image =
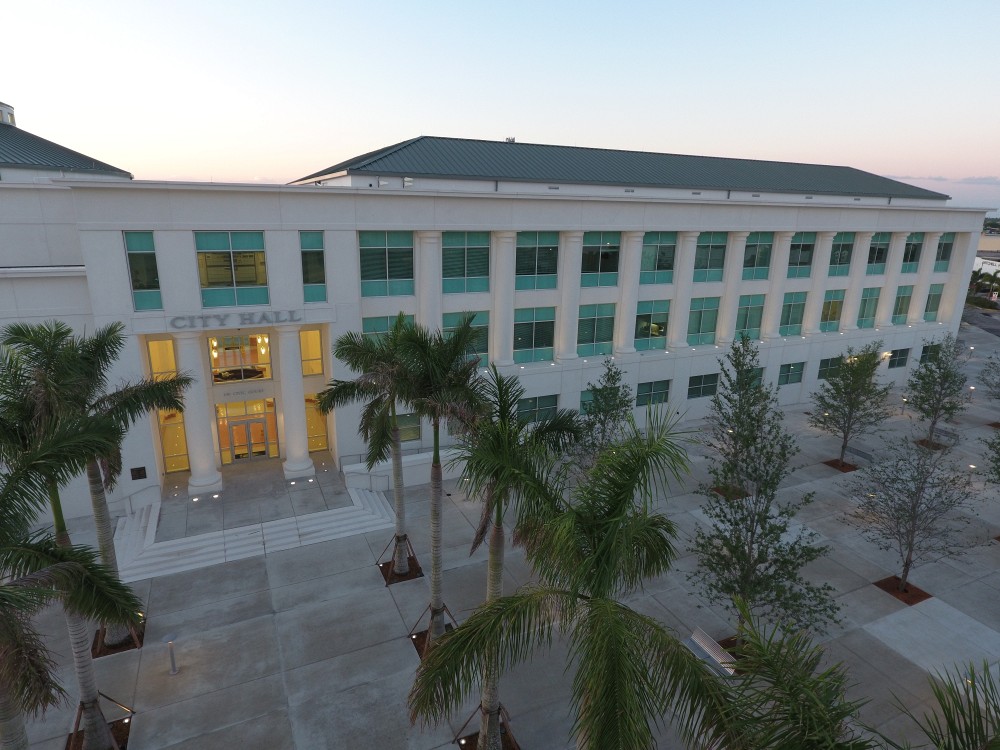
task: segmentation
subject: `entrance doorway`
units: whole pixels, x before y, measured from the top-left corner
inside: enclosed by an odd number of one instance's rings
[[[221,464],[223,465],[263,458],[274,458],[279,456],[279,450],[274,399],[263,399],[243,402],[229,402],[216,405]]]

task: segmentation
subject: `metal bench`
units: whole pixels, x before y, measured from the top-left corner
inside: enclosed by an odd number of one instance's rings
[[[854,455],[867,461],[870,463],[874,461],[874,455],[870,452],[859,449],[852,446],[848,445],[845,452]]]
[[[733,667],[734,661],[732,655],[720,647],[709,635],[699,628],[695,628],[691,636],[684,641],[685,646],[722,676],[732,676],[736,673]]]
[[[959,442],[959,435],[957,431],[937,426],[934,428],[934,439],[936,440],[940,437],[949,440],[953,446]]]

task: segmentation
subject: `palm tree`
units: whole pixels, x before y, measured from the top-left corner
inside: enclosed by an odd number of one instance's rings
[[[455,328],[446,333],[439,330],[432,332],[423,326],[414,325],[400,337],[400,354],[404,358],[409,380],[407,388],[408,399],[418,416],[431,420],[433,439],[433,449],[430,473],[430,513],[431,535],[430,620],[424,645],[425,654],[445,631],[445,607],[442,594],[442,549],[441,530],[442,498],[442,468],[440,450],[440,424],[442,419],[452,419],[460,423],[469,422],[481,405],[477,370],[480,358],[470,354],[477,332],[472,326],[473,315],[466,315]]]
[[[331,380],[327,388],[318,395],[318,407],[325,415],[337,408],[356,402],[365,402],[358,431],[369,446],[366,459],[368,470],[391,455],[395,512],[395,530],[393,559],[393,574],[405,577],[409,572],[409,545],[406,529],[400,438],[396,409],[397,403],[403,401],[403,392],[409,382],[404,365],[398,354],[400,338],[411,325],[401,311],[388,332],[380,336],[368,336],[355,332],[346,333],[338,338],[334,346],[334,354],[359,376],[353,380]]]
[[[483,499],[483,511],[470,554],[489,536],[489,549],[486,600],[487,604],[501,597],[505,545],[504,530],[504,512],[519,496],[523,488],[530,490],[541,482],[539,472],[545,451],[561,449],[580,437],[581,428],[574,410],[558,410],[552,416],[532,423],[518,415],[518,404],[525,392],[517,377],[503,376],[493,366],[484,389],[485,408],[465,433],[455,461],[463,463],[467,495]],[[483,676],[481,707],[482,723],[477,747],[492,750],[500,749],[500,727],[499,674],[485,668]]]
[[[919,719],[912,710],[900,705],[901,710],[915,722],[936,750],[996,750],[1000,745],[1000,684],[987,661],[978,669],[970,663],[963,672],[956,671],[938,675],[929,680],[935,703],[933,712],[925,714]]]
[[[572,705],[577,716],[572,729],[579,748],[609,750],[653,747],[655,743],[650,722],[671,708],[689,730],[697,723],[703,705],[718,705],[721,689],[704,664],[660,623],[629,608],[622,601],[646,579],[666,572],[675,556],[675,525],[664,516],[651,511],[652,492],[671,476],[677,479],[688,463],[671,421],[651,412],[645,436],[631,421],[621,442],[612,450],[604,452],[582,482],[568,490],[565,473],[549,472],[545,486],[524,493],[518,506],[516,531],[524,541],[528,557],[541,582],[483,605],[454,631],[444,636],[418,669],[410,697],[411,718],[439,722],[456,709],[486,672],[501,672],[529,658],[536,647],[550,644],[556,632],[569,638],[569,661],[577,666],[572,686]]]
[[[138,419],[157,409],[183,411],[182,392],[193,380],[187,375],[163,376],[123,383],[115,390],[108,392],[109,370],[117,360],[126,342],[123,325],[118,322],[98,328],[92,336],[75,337],[69,327],[57,320],[40,324],[17,323],[6,326],[0,336],[0,342],[18,353],[26,367],[49,393],[43,396],[48,407],[61,413],[108,418],[120,426],[123,436]],[[103,563],[117,574],[119,570],[106,491],[114,488],[121,471],[122,439],[109,450],[91,457],[86,468],[99,549]],[[129,630],[120,627],[111,629],[105,637],[106,644],[117,645],[129,638]]]
[[[54,665],[45,646],[31,625],[30,616],[54,598],[60,600],[68,611],[82,619],[96,619],[133,626],[138,623],[141,603],[129,587],[122,583],[115,572],[98,562],[96,552],[86,547],[63,547],[51,535],[37,535],[26,540],[0,542],[0,575],[5,581],[0,587],[0,741],[4,748],[28,748],[22,716],[36,714],[60,702],[66,696],[53,675]],[[86,747],[112,747],[107,724],[100,715],[100,725],[84,724]],[[93,689],[96,701],[96,684]]]

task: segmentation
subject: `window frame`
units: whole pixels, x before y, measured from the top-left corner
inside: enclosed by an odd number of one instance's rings
[[[555,307],[529,307],[525,308],[515,308],[513,338],[513,356],[515,363],[520,364],[535,362],[551,362],[554,358]],[[530,325],[530,340],[531,346],[518,347],[519,330],[522,338]],[[534,345],[540,340],[549,340],[549,345],[540,347]],[[532,319],[527,320],[529,313]]]
[[[621,232],[584,231],[581,261],[581,287],[585,288],[594,287],[606,287],[617,286],[620,263]],[[593,265],[596,270],[588,271],[588,265]]]
[[[720,297],[697,297],[690,300],[687,334],[687,342],[689,346],[712,344],[716,341],[720,301]],[[711,328],[707,327],[706,321],[711,321]]]
[[[665,403],[669,401],[671,379],[653,381],[641,382],[637,384],[636,397],[636,408]]]
[[[846,295],[846,289],[839,289],[837,290],[827,290],[824,295],[824,300],[821,312],[819,328],[820,332],[835,332],[839,331]]]
[[[359,230],[357,237],[359,253],[361,290],[361,297],[413,296],[415,292],[414,269],[415,264],[413,236],[413,231]],[[382,239],[382,244],[377,244],[378,239]],[[408,268],[409,276],[405,275]]]
[[[153,231],[130,231],[122,231],[123,242],[125,249],[134,311],[163,310],[162,297],[158,273],[158,264],[155,251],[155,240]],[[147,278],[151,273],[152,279]]]
[[[773,246],[773,232],[753,232],[748,235],[744,248],[744,255],[742,275],[742,280],[767,280],[769,276],[769,270]]]
[[[808,299],[808,292],[800,291],[796,292],[785,292],[782,303],[781,314],[779,320],[779,336],[797,336],[801,335],[806,303]]]
[[[874,328],[876,319],[878,305],[880,300],[881,287],[867,287],[862,289],[862,294],[859,302],[858,313],[856,324],[859,329]],[[870,316],[865,314],[870,309]],[[874,295],[869,293],[874,291]]]
[[[691,400],[699,398],[710,397],[716,395],[718,389],[719,373],[711,373],[702,375],[690,376],[689,381],[687,395],[687,399]]]
[[[816,238],[816,232],[796,232],[792,238],[789,250],[789,258],[787,272],[787,278],[810,278],[812,265],[815,252]]]
[[[726,253],[728,242],[728,232],[714,231],[699,232],[696,245],[693,278],[693,282],[705,282],[722,281],[723,277]]]
[[[677,243],[676,232],[645,232],[643,240],[642,253],[640,263],[640,285],[673,283],[673,276],[675,268]]]
[[[490,292],[490,231],[444,231],[442,235],[442,294],[471,293]]]
[[[541,231],[530,232],[517,232],[515,252],[515,290],[556,289],[558,282],[559,232]],[[528,266],[529,254],[532,273],[524,273],[521,269]],[[552,267],[553,273],[539,273],[540,268],[547,270]]]
[[[744,336],[750,339],[760,339],[763,314],[766,298],[766,294],[752,294],[739,296],[735,333],[736,338]]]
[[[779,374],[777,383],[779,387],[784,385],[797,384],[802,382],[804,374],[806,362],[783,363],[779,369]]]
[[[908,360],[911,349],[909,348],[890,350],[890,355],[887,364],[887,369],[897,369],[904,368],[908,365]]]
[[[883,275],[885,274],[888,255],[891,243],[891,233],[887,232],[878,232],[873,235],[869,245],[868,258],[866,268],[866,275]]]
[[[637,351],[660,350],[666,349],[670,312],[670,300],[650,300],[637,302],[634,336],[634,346]],[[654,334],[654,328],[660,332]]]
[[[897,287],[896,295],[894,299],[891,321],[892,325],[902,325],[906,323],[908,318],[909,310],[912,304],[914,285],[901,285]]]
[[[194,231],[196,258],[199,275],[199,283],[203,308],[270,305],[269,281],[264,230],[235,231],[221,230],[206,231]],[[222,273],[226,270],[226,278],[213,282],[212,275]],[[251,269],[252,280],[246,279],[246,269]],[[221,248],[223,237],[226,247]],[[220,247],[211,247],[214,243]]]
[[[828,277],[849,276],[855,241],[855,232],[838,232],[834,237],[831,247],[830,263],[828,269]]]

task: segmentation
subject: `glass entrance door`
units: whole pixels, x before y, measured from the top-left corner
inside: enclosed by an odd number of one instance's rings
[[[232,422],[229,426],[233,460],[251,459],[255,457],[265,457],[267,453],[268,434],[266,422],[262,419],[256,419],[238,422]]]

